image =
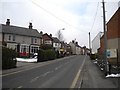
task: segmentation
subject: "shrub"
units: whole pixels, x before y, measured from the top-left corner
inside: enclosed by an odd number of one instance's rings
[[[16,67],[16,54],[15,50],[4,47],[2,47],[2,69],[8,69]]]
[[[42,45],[40,48],[44,50],[47,50],[52,49],[54,48],[50,45]]]
[[[95,60],[97,56],[96,54],[90,54],[90,56],[91,60]]]
[[[38,51],[38,62],[46,61],[50,60],[54,60],[56,58],[56,54],[54,50],[49,49],[47,50],[42,50],[42,49]]]

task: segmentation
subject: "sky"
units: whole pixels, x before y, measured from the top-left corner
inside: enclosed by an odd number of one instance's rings
[[[33,26],[33,28],[38,30],[39,32],[41,31],[44,33],[52,34],[53,38],[57,36],[57,32],[60,30],[63,35],[64,39],[64,41],[68,43],[73,40],[76,40],[80,46],[85,46],[89,47],[88,41],[89,39],[88,33],[91,32],[91,40],[93,40],[98,33],[102,31],[103,33],[102,7],[102,0],[1,0],[0,3],[0,23],[5,24],[7,19],[10,19],[11,25],[19,26],[28,28],[29,22],[32,22]],[[110,18],[111,18],[118,8],[118,3],[120,0],[105,0],[106,16],[106,21],[108,22]],[[65,30],[62,30],[60,29],[65,28]]]

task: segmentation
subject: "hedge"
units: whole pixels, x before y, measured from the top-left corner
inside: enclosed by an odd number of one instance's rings
[[[2,47],[2,69],[8,69],[16,67],[16,61],[17,63],[16,58],[16,51],[15,50],[4,47]]]
[[[97,54],[90,54],[90,56],[91,60],[95,60],[97,58]]]
[[[56,58],[56,54],[54,50],[49,49],[47,50],[42,50],[42,49],[38,51],[38,62],[46,61],[50,60],[54,60]]]

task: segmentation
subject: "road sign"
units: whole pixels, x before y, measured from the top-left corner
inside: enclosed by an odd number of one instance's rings
[[[117,58],[117,49],[107,49],[107,57],[110,58]]]

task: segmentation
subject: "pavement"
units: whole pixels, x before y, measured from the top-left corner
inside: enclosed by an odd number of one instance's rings
[[[88,59],[87,61],[86,59],[86,62],[84,66],[84,68],[82,72],[82,77],[79,77],[83,79],[82,80],[81,88],[117,88],[120,84],[118,81],[118,78],[106,78],[103,70],[102,72],[101,70],[96,63],[93,63],[96,61]]]

